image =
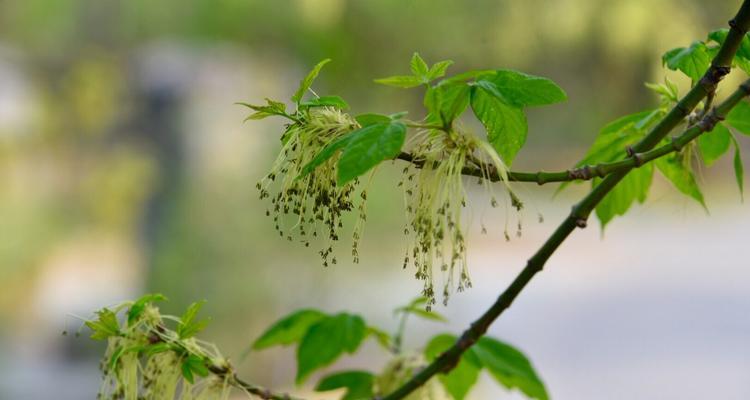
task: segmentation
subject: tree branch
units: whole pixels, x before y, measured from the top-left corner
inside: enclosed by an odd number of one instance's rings
[[[535,182],[540,185],[551,182],[582,181],[590,180],[597,177],[603,178],[611,174],[637,168],[646,163],[680,150],[688,143],[696,138],[701,134],[712,130],[715,124],[724,118],[729,110],[734,107],[736,103],[729,105],[728,101],[734,96],[739,95],[745,90],[750,90],[746,80],[734,94],[720,105],[716,107],[703,110],[702,115],[698,122],[694,124],[680,135],[672,138],[670,143],[642,153],[636,153],[632,147],[627,148],[627,158],[617,161],[584,166],[557,172],[509,172],[509,181],[528,182]],[[486,177],[482,170],[490,170],[489,179],[494,182],[501,180],[493,166],[484,166],[480,168],[468,166],[461,171],[464,175],[480,177]],[[411,163],[420,168],[425,164],[423,160],[415,160],[411,154],[403,152],[397,158]]]
[[[627,174],[633,166],[611,173],[583,199],[574,206],[570,214],[559,226],[542,246],[528,261],[526,266],[498,298],[495,303],[466,330],[453,346],[443,353],[430,364],[393,392],[380,400],[398,400],[404,398],[436,374],[448,372],[455,366],[464,352],[483,336],[489,327],[512,303],[517,296],[535,275],[542,270],[545,263],[568,236],[578,227],[585,228],[588,217],[595,207]],[[631,154],[643,153],[653,148],[693,110],[703,98],[714,92],[719,81],[729,72],[733,58],[750,24],[750,0],[744,0],[735,18],[729,22],[730,30],[727,38],[699,83],[690,90],[666,116],[640,141],[632,147]],[[745,95],[750,84],[746,83],[728,99],[730,103],[721,105],[715,109],[716,114],[727,111]],[[712,115],[709,121],[696,124],[705,128],[715,122]],[[702,131],[696,131],[697,137]]]

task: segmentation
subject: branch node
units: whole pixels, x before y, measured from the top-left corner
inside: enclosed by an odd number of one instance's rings
[[[635,151],[632,146],[628,145],[627,147],[626,145],[626,150],[627,156],[632,158],[634,160],[635,166],[636,168],[642,166],[644,162],[642,154],[640,153],[635,152]]]
[[[682,145],[680,143],[677,136],[672,136],[670,140],[671,145],[672,149],[676,152],[678,152],[682,149]]]
[[[575,222],[575,223],[578,228],[582,228],[582,229],[587,227],[587,222],[586,218],[582,217],[576,217]]]
[[[730,28],[737,30],[743,34],[747,33],[748,29],[739,25],[735,18],[732,19],[728,21],[728,26],[729,24]]]
[[[724,117],[718,114],[715,106],[698,124],[698,126],[702,132],[708,132],[712,131],[718,122],[724,120]]]
[[[538,185],[542,185],[545,183],[546,183],[544,179],[543,173],[542,171],[538,171],[536,175],[537,183]]]

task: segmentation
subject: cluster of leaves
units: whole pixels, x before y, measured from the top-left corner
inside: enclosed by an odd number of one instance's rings
[[[363,114],[350,119],[351,123],[332,134],[330,129],[310,130],[310,110],[320,107],[327,112],[337,112],[347,105],[339,96],[324,96],[303,103],[303,96],[327,60],[317,65],[303,81],[292,99],[297,105],[297,110],[290,115],[281,103],[269,100],[267,106],[246,105],[256,111],[248,118],[263,118],[276,114],[293,121],[282,136],[281,159],[269,175],[272,180],[280,173],[285,175],[281,191],[274,197],[275,211],[287,212],[288,197],[293,197],[290,212],[298,215],[305,212],[304,201],[309,186],[322,188],[314,190],[316,202],[326,204],[322,197],[333,194],[333,207],[324,207],[325,215],[332,209],[335,218],[324,218],[334,240],[338,238],[339,212],[351,210],[347,197],[349,185],[384,161],[398,157],[403,150],[409,150],[414,160],[422,166],[418,173],[407,167],[404,171],[406,185],[402,182],[406,196],[408,219],[404,234],[413,235],[403,265],[414,264],[417,278],[424,281],[423,295],[429,299],[428,307],[435,303],[434,266],[444,272],[443,298],[445,303],[453,289],[461,290],[471,285],[465,259],[466,247],[461,217],[466,201],[462,172],[466,166],[481,167],[483,175],[479,180],[489,192],[493,208],[498,204],[489,181],[498,175],[504,182],[512,204],[520,211],[521,203],[507,184],[507,170],[526,141],[528,128],[524,108],[556,103],[566,99],[565,92],[550,80],[510,70],[471,71],[443,79],[452,60],[440,61],[430,67],[416,52],[411,61],[411,74],[375,80],[380,83],[403,88],[425,87],[424,102],[428,115],[418,123],[404,120],[405,112],[389,115]],[[455,121],[470,107],[486,129],[486,140],[475,135]],[[295,147],[289,144],[297,126],[303,126],[310,139]],[[361,236],[361,226],[365,218],[363,201],[360,206],[360,219],[355,230],[353,256],[358,259],[357,244]],[[305,232],[303,223],[317,220],[300,217],[294,226]],[[331,250],[330,246],[321,251],[325,260]],[[407,140],[408,127],[417,129]],[[266,187],[261,183],[261,198]],[[343,204],[336,204],[337,199],[345,199]],[[335,195],[342,189],[345,196]]]
[[[197,339],[195,335],[204,329],[209,320],[196,319],[203,302],[191,304],[182,316],[162,315],[153,303],[167,299],[161,294],[148,294],[135,301],[124,302],[111,308],[104,308],[96,312],[96,318],[85,321],[85,325],[92,331],[90,338],[107,342],[107,349],[100,365],[104,379],[98,398],[102,399],[151,400],[195,399],[228,399],[234,378],[230,364],[221,355],[214,345]]]
[[[351,370],[335,372],[322,377],[316,386],[315,391],[325,391],[345,389],[342,400],[360,400],[389,394],[455,343],[457,339],[454,335],[440,334],[433,337],[421,352],[401,350],[401,343],[407,317],[412,315],[432,321],[446,321],[442,315],[422,309],[428,298],[419,298],[395,310],[401,319],[397,331],[392,335],[367,324],[361,316],[347,313],[328,314],[318,310],[309,309],[299,310],[277,321],[255,341],[252,348],[259,350],[274,346],[296,345],[297,365],[297,384],[303,383],[314,371],[330,365],[345,353],[352,354],[358,350],[365,339],[371,336],[390,354],[391,359],[379,373],[362,370]],[[486,369],[497,382],[508,389],[517,389],[530,398],[543,400],[549,398],[544,385],[527,358],[515,348],[496,339],[484,337],[473,347],[466,352],[453,370],[430,382],[411,395],[408,399],[440,400],[447,399],[463,400],[477,381],[482,369]]]
[[[695,171],[698,165],[710,167],[733,147],[733,166],[741,196],[743,192],[744,171],[740,148],[736,134],[750,135],[750,105],[742,101],[711,131],[705,133],[678,152],[658,159],[631,171],[596,207],[596,214],[604,228],[615,216],[623,216],[635,202],[643,203],[646,199],[656,170],[679,191],[699,203],[703,208],[707,208]],[[624,149],[642,139],[648,132],[679,100],[677,85],[666,79],[664,84],[647,84],[660,98],[659,106],[619,118],[603,127],[592,146],[577,167],[621,160],[625,156]],[[666,52],[661,59],[665,67],[685,74],[695,86],[710,66],[711,61],[726,38],[729,30],[724,29],[711,32],[706,41],[696,41],[687,47],[676,48]],[[750,36],[745,35],[732,64],[750,74]],[[683,126],[688,126],[703,117],[711,105],[709,100],[685,119]],[[599,185],[601,178],[592,180],[592,186]],[[668,138],[661,144],[668,144]]]

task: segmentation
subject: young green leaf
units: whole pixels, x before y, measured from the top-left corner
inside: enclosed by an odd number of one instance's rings
[[[443,77],[446,73],[448,67],[449,67],[453,64],[453,60],[443,60],[445,61],[440,61],[434,64],[427,73],[427,77],[428,81],[432,81],[439,78]]]
[[[329,365],[345,352],[354,353],[367,335],[367,327],[362,317],[345,313],[341,313],[330,317],[326,317],[311,326],[303,338],[297,350],[297,362],[298,366],[296,380],[298,384],[303,382],[315,370]]]
[[[512,105],[507,104],[491,90],[492,84],[489,82],[473,88],[471,95],[471,105],[475,114],[485,127],[487,131],[488,139],[505,163],[510,166],[518,152],[525,144],[528,128],[526,118],[522,110]]]
[[[731,135],[728,129],[721,124],[717,124],[711,132],[703,133],[697,140],[698,144],[704,163],[708,166],[710,166],[717,160],[727,152],[730,146]]]
[[[750,105],[746,101],[742,101],[735,106],[728,114],[726,117],[725,122],[738,131],[746,135],[750,135]]]
[[[425,83],[418,77],[410,75],[401,75],[399,76],[393,76],[374,80],[375,83],[383,84],[383,85],[401,88],[411,88],[419,86]]]
[[[446,78],[439,82],[440,85],[444,84],[448,84],[465,83],[471,80],[476,80],[490,77],[496,74],[496,70],[471,70]]]
[[[388,350],[392,348],[392,339],[390,335],[384,331],[376,327],[368,326],[367,329],[367,336],[373,336],[376,340],[383,348]]]
[[[274,115],[283,116],[287,118],[290,118],[286,111],[286,104],[279,102],[266,98],[267,105],[262,106],[254,105],[247,103],[240,102],[235,104],[244,106],[250,108],[256,112],[246,117],[244,121],[253,120],[257,120],[266,118]]]
[[[378,123],[389,123],[392,118],[386,115],[379,114],[373,113],[368,113],[364,114],[361,114],[355,117],[355,119],[361,127],[364,127]]]
[[[735,149],[733,163],[736,181],[739,189],[742,201],[744,201],[744,170],[743,163],[741,157],[741,153],[740,146],[735,137],[732,134],[731,139]]]
[[[372,398],[373,394],[374,375],[366,371],[345,371],[328,375],[320,380],[315,388],[316,391],[327,391],[345,388],[347,389],[341,400],[362,400]]]
[[[427,90],[424,99],[424,104],[429,113],[427,120],[432,123],[436,123],[444,126],[448,126],[465,111],[469,104],[471,89],[467,84],[463,82],[449,84],[440,84]]]
[[[482,364],[499,383],[510,389],[516,388],[532,399],[547,400],[548,395],[544,385],[528,359],[520,351],[509,345],[487,336],[481,338],[473,348],[475,353]]]
[[[136,300],[133,304],[129,309],[127,313],[127,318],[128,326],[132,326],[136,320],[140,317],[145,309],[146,305],[153,303],[157,301],[166,301],[167,299],[164,295],[158,293],[154,294],[147,294]]]
[[[449,373],[438,375],[438,378],[446,390],[454,400],[463,400],[471,389],[477,382],[482,366],[480,361],[473,348],[469,348],[462,355],[458,363]],[[457,339],[454,335],[446,334],[441,334],[433,337],[424,349],[425,358],[429,361],[434,361],[441,354],[453,345]]]
[[[325,147],[309,162],[302,168],[298,178],[302,178],[312,172],[316,168],[328,160],[338,151],[346,147],[352,138],[352,132],[334,140]]]
[[[697,82],[703,75],[708,68],[711,61],[711,57],[705,44],[701,41],[696,41],[686,48],[676,48],[668,51],[662,57],[662,61],[670,70],[681,71],[693,80]]]
[[[405,141],[406,127],[403,122],[395,121],[387,123],[379,123],[370,125],[348,134],[349,138],[338,162],[337,175],[339,186],[344,184],[363,174],[384,160],[391,159],[398,155]]]
[[[300,105],[302,107],[332,107],[344,110],[349,108],[349,105],[339,96],[331,95],[333,96],[324,96],[301,102]]]
[[[652,182],[653,174],[653,166],[649,163],[638,168],[631,170],[602,200],[596,207],[595,211],[603,230],[608,223],[616,216],[625,214],[632,204],[636,201],[642,204],[645,200]],[[597,179],[593,183],[594,187],[601,181]]]
[[[198,312],[205,302],[205,301],[192,303],[181,317],[177,329],[178,336],[182,339],[190,338],[205,328],[209,321],[207,320],[196,320],[195,318]]]
[[[514,70],[498,70],[494,76],[483,78],[494,83],[498,90],[509,103],[519,107],[526,107],[547,105],[565,101],[567,97],[566,93],[556,84],[552,80],[515,71]]]
[[[104,340],[113,336],[118,336],[121,334],[116,314],[107,308],[104,308],[97,312],[98,319],[87,321],[84,324],[92,330],[91,338],[97,340]]]
[[[193,354],[191,354],[182,361],[181,369],[183,376],[186,380],[192,384],[194,383],[194,375],[198,375],[202,377],[208,376],[209,372],[204,360],[200,357]]]
[[[694,199],[701,204],[706,211],[708,210],[704,200],[703,196],[691,170],[684,165],[678,154],[676,155],[662,157],[656,160],[655,163],[658,169],[662,174],[666,178],[682,193]]]
[[[257,339],[253,344],[252,348],[257,350],[279,345],[285,346],[300,341],[305,335],[311,326],[326,317],[326,314],[320,311],[312,309],[303,309],[294,312],[276,322]]]
[[[292,101],[297,104],[299,104],[305,93],[312,85],[313,82],[317,77],[322,67],[331,61],[331,59],[324,59],[316,65],[300,83],[299,87],[293,96]]]
[[[411,70],[414,76],[423,80],[422,84],[427,82],[427,75],[429,71],[429,67],[419,54],[415,52],[412,57],[410,64]]]
[[[622,158],[625,153],[626,146],[635,142],[641,138],[661,113],[658,109],[652,110],[650,109],[621,117],[607,124],[601,128],[593,144],[582,160],[577,163],[575,167],[582,167],[586,165],[594,165],[599,163],[615,161]],[[572,182],[565,182],[559,186],[556,193],[558,193],[568,186]]]

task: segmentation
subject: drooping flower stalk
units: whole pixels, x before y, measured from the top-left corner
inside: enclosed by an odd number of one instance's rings
[[[472,286],[466,260],[466,241],[462,219],[463,210],[466,206],[466,194],[462,169],[469,164],[475,164],[481,168],[484,176],[480,181],[490,196],[492,208],[498,206],[489,177],[496,171],[506,186],[516,207],[520,207],[520,203],[507,184],[507,167],[489,144],[468,132],[459,131],[421,130],[416,133],[410,142],[413,147],[412,153],[422,167],[415,171],[407,167],[404,171],[407,180],[401,183],[405,188],[407,217],[408,223],[405,233],[414,237],[404,260],[404,268],[411,262],[416,268],[415,277],[424,281],[423,294],[428,300],[428,308],[435,303],[435,270],[437,266],[443,273],[442,301],[446,304],[453,290],[461,291]]]
[[[343,227],[342,218],[343,214],[354,209],[355,205],[354,198],[358,179],[339,187],[336,176],[336,159],[332,158],[326,161],[309,174],[302,175],[303,168],[323,149],[332,142],[360,127],[350,115],[331,107],[310,109],[300,114],[300,118],[288,126],[282,138],[283,146],[269,174],[257,184],[261,198],[271,197],[272,210],[267,210],[266,215],[273,215],[276,230],[280,236],[292,241],[297,237],[306,247],[310,245],[311,237],[324,236],[324,246],[319,252],[323,260],[323,265],[336,264],[337,260],[333,254],[333,243],[339,240],[339,229]],[[354,235],[353,259],[358,262],[358,246],[362,224],[358,223]],[[359,219],[364,219],[364,204],[359,205]],[[364,190],[360,195],[363,203],[366,197]],[[277,193],[270,194],[276,187]],[[271,186],[273,182],[278,182],[278,185]]]

